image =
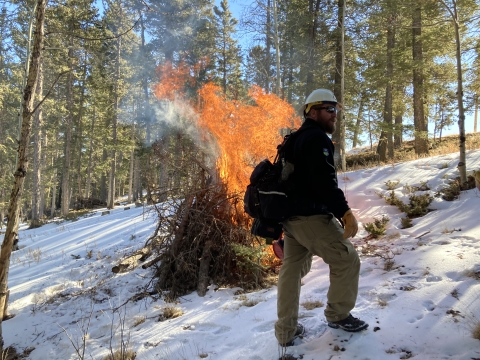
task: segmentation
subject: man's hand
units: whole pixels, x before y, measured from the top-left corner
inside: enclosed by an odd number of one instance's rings
[[[342,222],[344,223],[344,231],[343,238],[346,239],[355,236],[358,230],[358,223],[351,210],[350,208],[344,215],[342,218]]]

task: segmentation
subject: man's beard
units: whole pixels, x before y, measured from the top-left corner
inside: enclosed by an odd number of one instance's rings
[[[336,128],[336,122],[327,121],[323,123],[321,123],[321,125],[322,129],[328,134],[332,134],[335,132]]]

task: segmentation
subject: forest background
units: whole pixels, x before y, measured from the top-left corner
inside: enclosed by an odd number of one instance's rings
[[[420,155],[429,153],[429,139],[438,137],[464,114],[473,114],[475,131],[479,84],[478,49],[478,1],[409,1],[399,4],[394,1],[306,1],[279,2],[268,0],[244,4],[238,20],[234,18],[227,0],[216,3],[204,0],[158,2],[154,1],[80,1],[48,1],[45,16],[45,39],[36,89],[36,106],[29,151],[30,169],[26,176],[21,216],[35,222],[58,213],[64,216],[72,209],[82,206],[81,199],[96,199],[112,207],[117,196],[128,194],[130,201],[140,199],[144,188],[150,201],[154,193],[179,188],[191,172],[185,168],[187,154],[202,154],[198,166],[208,170],[213,178],[218,158],[226,160],[225,136],[208,117],[232,121],[226,128],[237,127],[240,117],[234,112],[247,109],[250,125],[234,136],[249,137],[253,128],[259,137],[272,138],[249,159],[250,165],[270,152],[278,138],[268,133],[277,134],[280,128],[298,126],[300,109],[306,96],[315,88],[330,87],[344,104],[334,141],[338,143],[340,160],[345,157],[345,149],[367,144],[378,153],[379,161],[388,161],[406,137],[415,139],[415,152]],[[21,119],[21,101],[26,82],[35,28],[35,1],[2,1],[0,19],[0,224],[3,224],[13,181]],[[464,82],[460,105],[458,94],[459,79]],[[258,96],[270,95],[262,108]],[[261,129],[251,127],[262,122],[271,124]],[[206,111],[213,103],[219,106],[215,111]],[[264,120],[271,117],[283,119],[276,122]],[[263,110],[254,114],[251,105]],[[220,170],[224,175],[233,171]]]
[[[343,106],[337,117],[337,131],[333,134],[339,170],[347,171],[347,149],[368,144],[376,164],[393,161],[405,138],[412,139],[415,157],[427,156],[445,130],[458,121],[458,136],[460,187],[467,183],[465,117],[472,114],[476,133],[479,79],[479,3],[471,0],[346,1],[298,0],[289,2],[273,0],[252,1],[243,8],[239,21],[232,14],[227,1],[194,0],[190,1],[106,0],[1,0],[0,13],[0,228],[8,218],[0,259],[0,318],[7,314],[9,261],[18,230],[18,219],[29,222],[31,228],[38,227],[54,216],[78,216],[77,211],[98,206],[112,209],[122,195],[130,203],[163,203],[167,200],[181,201],[174,220],[160,221],[156,232],[172,241],[172,251],[161,251],[158,289],[175,288],[181,267],[175,254],[182,244],[199,243],[195,253],[183,248],[192,258],[190,264],[200,267],[191,283],[204,294],[211,271],[209,261],[216,246],[231,266],[240,254],[224,244],[226,233],[230,242],[251,241],[244,235],[250,220],[243,214],[241,197],[254,164],[271,155],[282,136],[301,124],[302,105],[307,95],[316,88],[331,88]],[[200,230],[196,226],[209,224],[202,218],[192,221],[192,214],[205,215],[214,222]],[[211,213],[197,211],[200,205],[208,207]],[[171,291],[178,295],[192,288],[184,288]]]

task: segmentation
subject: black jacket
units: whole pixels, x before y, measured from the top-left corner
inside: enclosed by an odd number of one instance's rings
[[[301,127],[295,141],[293,148],[293,155],[294,171],[291,176],[294,184],[294,196],[295,202],[293,215],[299,215],[308,216],[318,214],[332,213],[336,218],[340,219],[349,208],[343,192],[338,186],[337,176],[334,161],[334,146],[331,140],[317,122],[307,118]]]

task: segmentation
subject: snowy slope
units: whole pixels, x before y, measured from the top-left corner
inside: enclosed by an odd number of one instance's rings
[[[52,223],[37,229],[21,229],[19,236],[22,249],[14,253],[9,276],[10,296],[9,312],[16,316],[2,324],[5,343],[21,350],[33,347],[28,359],[79,359],[75,349],[82,350],[82,335],[87,334],[84,359],[102,359],[119,346],[122,337],[137,354],[137,359],[279,359],[280,351],[273,333],[273,325],[276,319],[276,287],[241,296],[235,295],[237,289],[217,288],[214,284],[203,299],[194,293],[181,298],[177,304],[152,301],[150,297],[121,306],[151,280],[153,270],[139,267],[126,273],[115,274],[110,270],[124,256],[139,248],[154,230],[156,219],[154,212],[132,206],[126,211],[122,205],[102,217],[102,210],[73,222]],[[364,224],[384,215],[390,218],[387,234],[383,239],[368,241],[394,260],[391,271],[384,270],[384,260],[379,257],[362,255],[359,296],[353,314],[370,323],[369,329],[360,333],[352,334],[328,328],[323,317],[323,308],[308,310],[300,306],[300,320],[307,329],[306,336],[287,351],[290,355],[305,359],[450,359],[463,360],[480,359],[480,341],[471,337],[471,327],[480,321],[480,192],[476,189],[463,192],[458,200],[448,202],[436,197],[427,216],[413,220],[414,227],[401,229],[402,213],[376,194],[387,192],[386,181],[400,181],[396,193],[403,201],[408,202],[407,185],[412,186],[427,182],[431,195],[459,174],[456,168],[458,155],[452,154],[341,174],[339,180],[360,223]],[[328,286],[328,268],[320,258],[314,258],[312,270],[303,280],[301,302],[318,300],[325,303]],[[183,316],[164,321],[157,321],[163,309],[172,306],[182,310]],[[467,154],[468,171],[480,169],[480,149]],[[353,241],[359,253],[366,252],[366,232],[361,225],[359,233]],[[245,299],[253,301],[255,306],[244,306]]]

